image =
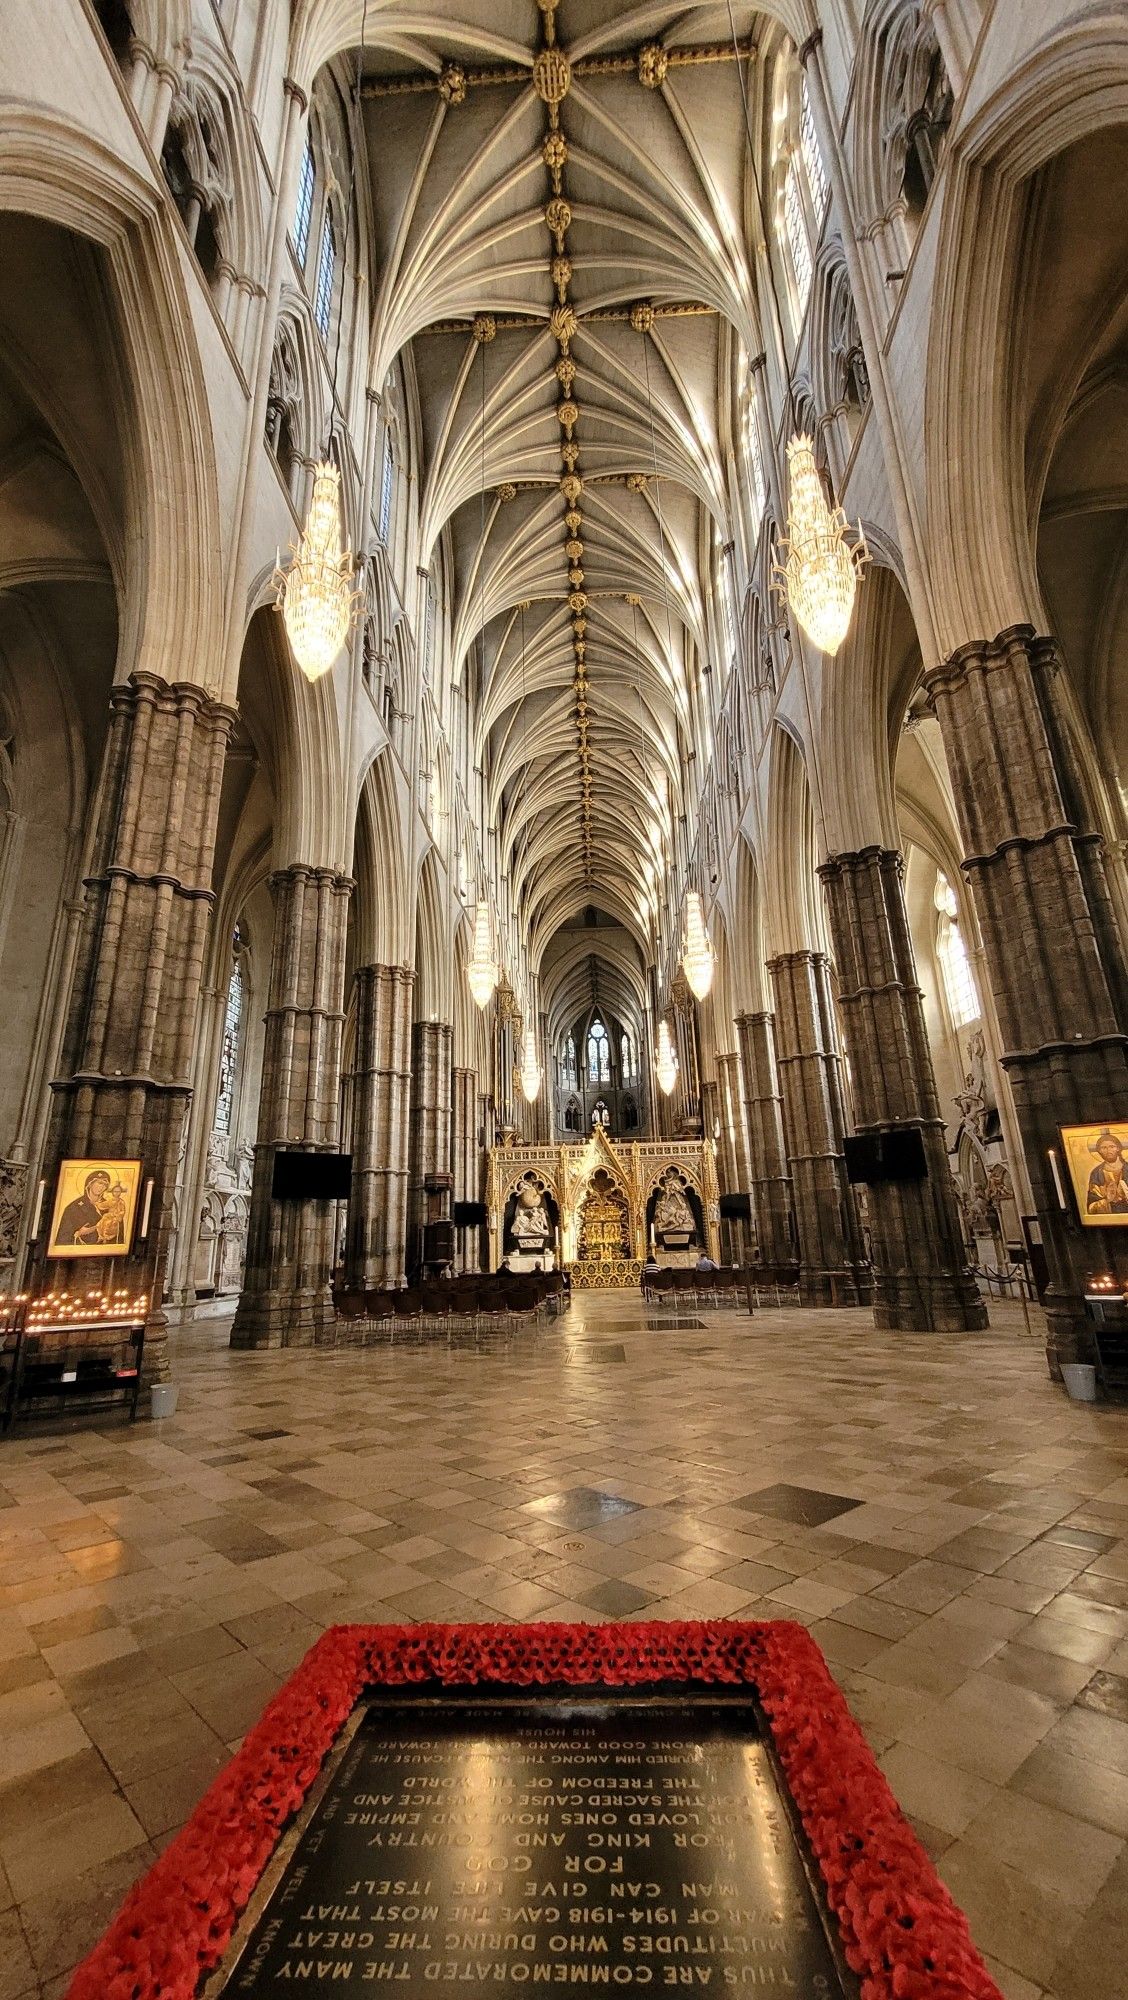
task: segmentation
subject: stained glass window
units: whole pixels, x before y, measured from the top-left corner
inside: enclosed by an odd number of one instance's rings
[[[224,1134],[230,1134],[241,1037],[241,1029],[244,1006],[244,985],[241,967],[237,960],[230,975],[226,1004],[218,1090],[213,1129]],[[233,941],[237,950],[240,942],[238,926]]]
[[[946,877],[938,872],[934,900],[938,913],[937,950],[948,1006],[953,1026],[960,1028],[980,1018],[980,1008],[971,967],[959,924],[958,907],[954,893]]]
[[[795,281],[800,313],[805,309],[812,277],[812,262],[796,159],[793,154],[789,162],[784,185],[783,220]]]
[[[767,483],[758,416],[758,398],[753,388],[747,396],[744,419],[744,437],[745,453],[750,484],[752,529],[754,535],[758,533],[767,502]]]
[[[829,185],[818,142],[806,79],[804,76],[801,87],[799,129],[800,147],[814,211],[820,221],[829,196]]]
[[[394,444],[391,430],[387,429],[385,435],[381,482],[378,529],[379,537],[384,546],[388,546],[391,522],[394,474]]]
[[[610,1048],[607,1032],[601,1020],[597,1018],[590,1028],[587,1041],[588,1080],[593,1084],[606,1084],[610,1082]]]
[[[298,263],[304,269],[308,253],[316,175],[312,139],[308,135],[300,170],[297,197],[292,234],[294,247]]]
[[[314,305],[315,318],[322,335],[328,339],[332,311],[337,249],[331,212],[327,209],[324,217],[319,254]]]

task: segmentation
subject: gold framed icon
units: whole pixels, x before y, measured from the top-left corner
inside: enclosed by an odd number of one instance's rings
[[[133,1238],[142,1168],[141,1160],[65,1159],[60,1167],[46,1255],[52,1258],[110,1258],[128,1254]]]

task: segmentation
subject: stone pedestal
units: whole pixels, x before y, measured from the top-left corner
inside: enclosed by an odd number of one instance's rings
[[[1128,1281],[1128,1245],[1120,1231],[1083,1230],[1057,1200],[1048,1154],[1059,1146],[1058,1125],[1122,1119],[1128,1099],[1128,978],[1106,878],[1103,845],[1088,805],[1059,685],[1056,645],[1027,626],[1017,626],[993,640],[967,644],[927,676],[926,688],[941,728],[966,858],[1003,1045],[1002,1064],[1009,1078],[1050,1273],[1046,1302],[1049,1364],[1056,1375],[1062,1360],[1091,1359],[1091,1330],[1082,1299],[1085,1271],[1102,1269]]]
[[[141,1159],[142,1177],[137,1226],[140,1230],[146,1181],[154,1182],[147,1235],[114,1263],[114,1283],[150,1295],[145,1357],[146,1379],[163,1379],[167,1372],[163,1295],[175,1183],[191,1095],[191,1062],[212,896],[213,851],[226,745],[235,712],[207,698],[203,689],[138,671],[114,691],[99,797],[99,812],[42,1169],[47,1186],[38,1242],[29,1264],[27,1288],[88,1288],[107,1267],[88,1259],[47,1262],[44,1255],[60,1160],[67,1158]]]
[[[478,1076],[476,1071],[463,1067],[452,1069],[452,1169],[454,1177],[454,1202],[481,1202],[484,1197],[483,1154],[478,1142],[479,1122]],[[466,1229],[455,1232],[455,1261],[457,1270],[474,1273],[481,1269],[482,1229]]]
[[[833,857],[819,870],[824,886],[838,978],[838,997],[851,1064],[852,1099],[857,1131],[872,1134],[891,1124],[910,1124],[920,1129],[928,1172],[924,1180],[872,1184],[867,1191],[874,1281],[874,1321],[878,1327],[915,1331],[983,1329],[988,1312],[966,1262],[903,895],[903,865],[900,853],[875,847]]]
[[[352,881],[330,869],[297,864],[272,876],[274,931],[244,1283],[230,1337],[233,1347],[304,1345],[335,1335],[330,1281],[338,1203],[322,1200],[276,1202],[271,1196],[275,1155],[282,1147],[332,1152],[338,1145],[343,982],[347,910]]]
[[[844,1120],[839,1057],[826,955],[803,949],[771,960],[786,1145],[798,1238],[801,1291],[810,1304],[859,1304],[869,1302],[872,1289],[853,1192],[846,1178],[843,1152]]]
[[[776,1054],[774,1014],[768,1011],[741,1014],[735,1022],[740,1040],[740,1058],[749,1148],[749,1182],[758,1247],[765,1265],[778,1266],[792,1262],[798,1255],[792,1221],[792,1194],[783,1129],[782,1098]]]
[[[399,1286],[404,1280],[406,1255],[412,1008],[415,973],[408,967],[370,963],[355,974],[356,1052],[353,1092],[352,1184],[347,1221],[345,1263],[349,1283],[374,1288]]]
[[[422,1262],[422,1229],[426,1218],[425,1180],[436,1175],[451,1174],[452,1028],[447,1022],[416,1022],[412,1030],[412,1087],[410,1141],[408,1261],[410,1271]]]

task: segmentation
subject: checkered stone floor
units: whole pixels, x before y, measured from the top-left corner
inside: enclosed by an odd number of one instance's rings
[[[1053,1386],[1015,1308],[994,1308],[995,1332],[967,1338],[877,1335],[862,1312],[707,1313],[699,1323],[660,1324],[627,1294],[586,1294],[558,1323],[481,1343],[415,1340],[333,1352],[231,1354],[222,1320],[174,1336],[180,1412],[159,1425],[29,1429],[0,1444],[0,2000],[62,1993],[70,1970],[317,1633],[337,1620],[762,1616],[798,1618],[814,1630],[903,1803],[964,1908],[1008,2000],[1128,2000],[1128,1411],[1072,1405]]]

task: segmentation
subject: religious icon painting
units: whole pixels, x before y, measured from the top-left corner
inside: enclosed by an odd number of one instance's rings
[[[47,1251],[48,1257],[110,1258],[126,1254],[132,1244],[142,1166],[141,1160],[66,1159],[61,1163]]]
[[[1080,1222],[1087,1227],[1128,1227],[1128,1122],[1102,1124],[1066,1126],[1060,1128],[1062,1146]]]

